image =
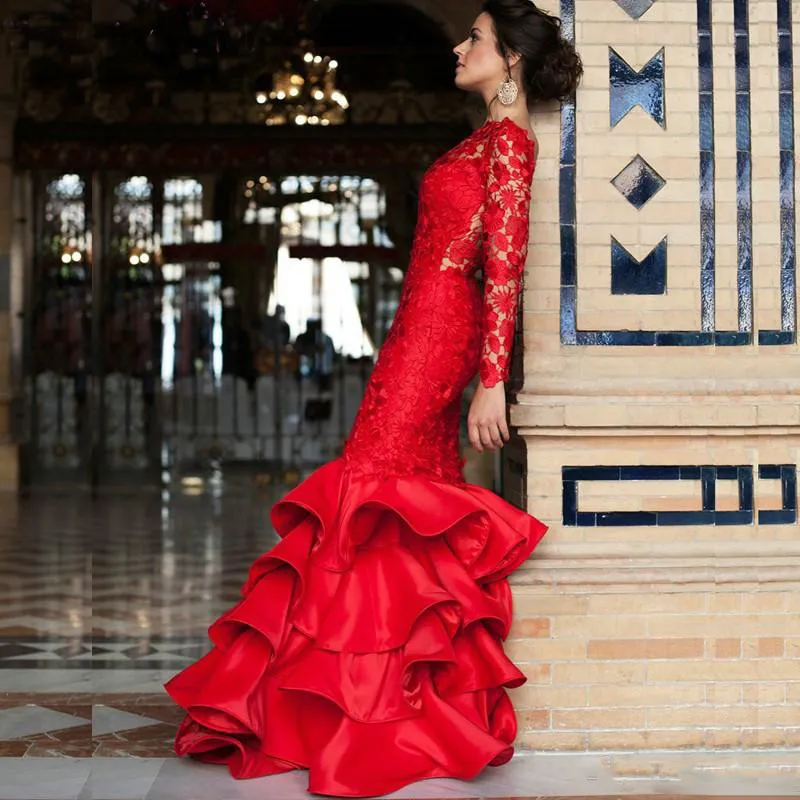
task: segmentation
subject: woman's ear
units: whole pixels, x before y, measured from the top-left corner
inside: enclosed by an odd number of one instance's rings
[[[507,59],[507,63],[509,68],[510,69],[517,65],[521,59],[521,55],[514,51],[509,51]]]

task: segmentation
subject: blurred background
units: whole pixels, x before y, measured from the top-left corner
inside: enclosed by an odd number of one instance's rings
[[[483,108],[453,86],[453,44],[463,38],[476,10],[459,3],[296,0],[111,0],[38,3],[6,2],[2,59],[5,149],[13,167],[0,182],[0,204],[9,242],[5,268],[10,276],[9,384],[4,396],[15,452],[5,454],[7,481],[25,491],[41,488],[163,487],[200,479],[223,467],[252,470],[266,480],[285,480],[336,455],[349,431],[374,359],[393,319],[413,236],[419,179],[430,162],[484,120]],[[495,482],[492,462],[483,481]]]

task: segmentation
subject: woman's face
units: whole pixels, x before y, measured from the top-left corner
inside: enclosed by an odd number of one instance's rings
[[[491,18],[487,13],[481,13],[475,20],[467,38],[453,49],[458,59],[456,68],[455,83],[458,88],[469,91],[495,90],[498,84],[502,82],[506,76],[505,63],[499,52]]]

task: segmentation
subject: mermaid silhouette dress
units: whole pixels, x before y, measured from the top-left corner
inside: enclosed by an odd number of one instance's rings
[[[527,676],[503,653],[512,618],[512,597],[506,577],[528,558],[548,527],[487,489],[464,482],[459,446],[460,395],[477,372],[486,387],[506,379],[527,244],[534,143],[523,129],[506,119],[488,122],[432,164],[422,179],[416,235],[396,317],[380,353],[342,455],[317,469],[273,506],[270,517],[281,541],[253,563],[238,603],[208,628],[214,649],[164,684],[169,695],[188,712],[175,735],[176,753],[227,766],[234,778],[251,778],[298,769],[308,769],[308,792],[344,797],[380,796],[418,780],[437,777],[473,778],[488,765],[501,765],[511,758],[518,724],[506,689],[523,685]],[[483,290],[475,273],[483,267]]]

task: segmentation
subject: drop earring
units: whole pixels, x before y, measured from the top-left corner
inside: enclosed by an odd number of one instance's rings
[[[511,75],[509,70],[506,80],[501,83],[497,91],[497,96],[501,104],[507,106],[512,105],[517,98],[518,94],[518,87]]]

